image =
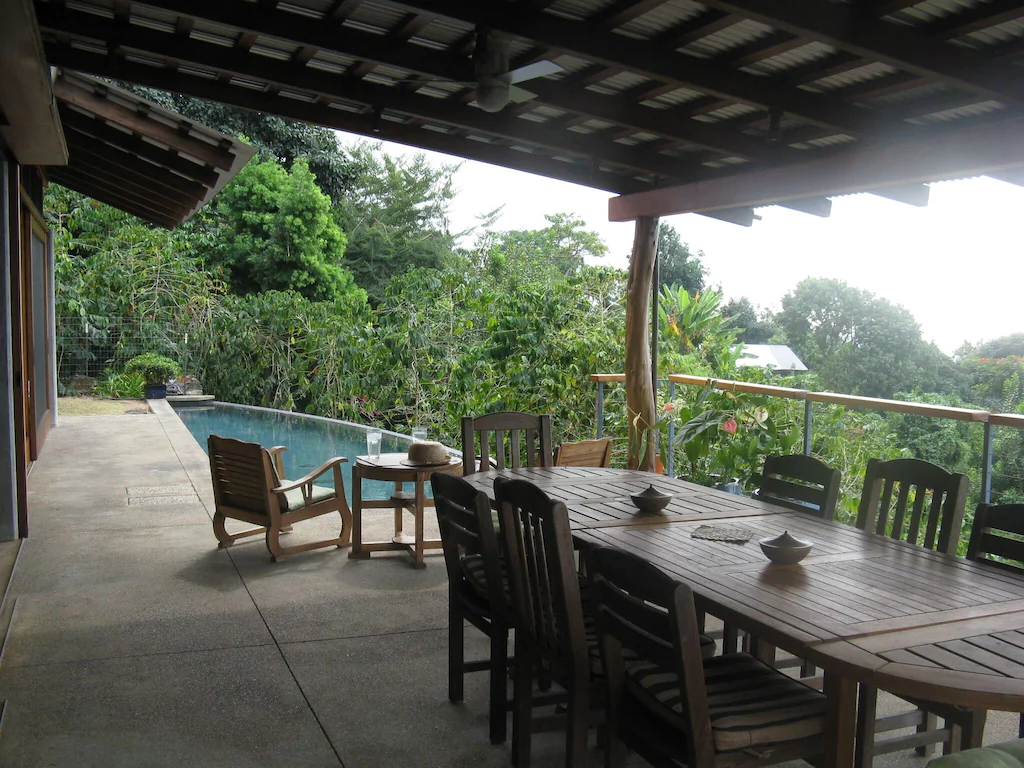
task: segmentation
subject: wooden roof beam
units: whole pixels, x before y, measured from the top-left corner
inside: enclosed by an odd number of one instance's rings
[[[705,212],[721,208],[770,205],[801,198],[863,192],[877,193],[895,187],[992,173],[1024,166],[1024,117],[938,134],[930,138],[893,142],[886,145],[848,150],[844,153],[782,167],[734,174],[698,183],[665,188],[612,199],[609,204],[610,220],[627,221],[643,216],[662,216],[688,212]]]
[[[531,154],[383,120],[375,130],[374,122],[368,114],[356,115],[321,104],[313,104],[238,87],[226,88],[213,81],[125,61],[110,61],[108,57],[49,43],[46,48],[48,60],[68,67],[155,88],[212,100],[242,108],[261,112],[426,149],[618,193],[641,190],[652,186],[629,176],[609,172],[591,164],[562,162],[545,156]]]
[[[916,207],[927,207],[930,195],[930,187],[926,184],[904,184],[878,189],[866,190],[871,194],[891,200]]]
[[[587,23],[594,23],[610,29],[624,25],[633,20],[664,4],[668,0],[620,0],[603,9],[593,16],[587,19]]]
[[[781,86],[770,79],[749,74],[722,65],[685,56],[666,56],[662,47],[609,32],[582,27],[578,23],[547,14],[524,13],[506,4],[479,3],[474,0],[434,0],[429,7],[433,12],[467,23],[479,24],[610,66],[620,65],[632,72],[657,80],[672,82],[720,97],[767,108],[778,108],[812,122],[839,129],[852,135],[863,135],[875,129],[874,121],[869,121],[861,110],[857,110],[832,97]],[[416,7],[406,3],[392,2],[399,7]]]
[[[939,40],[950,40],[1003,23],[1024,17],[1024,4],[1019,0],[994,0],[974,7],[962,9],[959,13],[951,14],[924,25],[923,32],[926,36]]]
[[[982,53],[923,38],[919,32],[880,20],[867,19],[857,7],[839,3],[823,3],[816,0],[708,0],[704,3],[719,10],[743,16],[791,33],[829,44],[864,58],[883,62],[918,75],[999,100],[1024,103],[1024,89],[1016,76],[1003,65],[993,64],[991,58]]]
[[[240,60],[224,47],[197,41],[176,44],[169,36],[156,32],[151,49],[168,55],[172,50],[179,59],[212,68],[231,71],[248,77],[329,97],[409,114],[433,122],[456,126],[554,150],[562,154],[601,159],[636,171],[680,179],[692,178],[696,169],[676,159],[604,140],[598,137],[550,130],[543,125],[502,114],[490,114],[444,100],[366,82],[342,82],[327,73],[300,69],[268,58],[249,55]],[[98,60],[92,66],[94,70],[103,66]],[[236,86],[222,85],[225,90],[234,90]]]
[[[340,78],[321,72],[195,40],[180,41],[170,35],[155,30],[133,29],[133,44],[141,50],[198,64],[226,72],[238,73],[307,91],[368,103],[382,98],[397,109],[456,124],[464,116],[473,121],[501,121],[501,116],[460,109],[456,115],[452,105],[445,100],[414,94],[402,94],[399,90]],[[627,127],[652,131],[670,138],[677,138],[728,154],[754,159],[780,157],[786,152],[785,148],[769,146],[758,140],[740,135],[731,136],[718,128],[693,121],[686,121],[639,106],[624,106],[616,99],[578,91],[565,92],[555,81],[538,80],[530,82],[530,90],[539,95],[539,102],[618,123],[628,119]],[[58,13],[40,9],[44,26],[49,29],[76,30],[81,34],[103,39],[110,34],[110,22],[89,14],[68,10]],[[516,132],[530,130],[525,120],[516,124]],[[573,146],[562,145],[562,149],[574,153]],[[483,130],[483,123],[477,122],[472,127]],[[592,148],[596,153],[604,150]]]
[[[823,218],[829,218],[831,213],[832,205],[832,201],[826,197],[812,197],[807,198],[791,200],[780,203],[780,206],[796,211]]]

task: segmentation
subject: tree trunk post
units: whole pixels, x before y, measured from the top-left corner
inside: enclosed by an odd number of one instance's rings
[[[628,468],[654,471],[656,464],[656,442],[652,433],[656,424],[655,399],[653,386],[649,328],[650,305],[655,257],[657,246],[658,218],[643,217],[636,219],[634,242],[627,285],[626,310],[625,354],[626,397],[629,441]]]

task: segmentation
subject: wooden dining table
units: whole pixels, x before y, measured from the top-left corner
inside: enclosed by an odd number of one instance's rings
[[[471,475],[466,480],[493,497],[493,480],[499,476],[529,480],[566,505],[574,535],[580,545],[612,545],[638,554],[691,586],[702,609],[822,668],[828,703],[825,766],[847,768],[854,764],[857,683],[867,683],[892,693],[959,706],[1024,712],[1024,575],[944,554],[767,503],[652,473],[608,468],[547,468],[499,469]],[[770,563],[761,551],[757,540],[786,532],[815,542],[811,554],[797,565],[780,566]],[[651,486],[674,495],[664,513],[640,514],[628,497]],[[741,544],[692,537],[701,525],[744,527],[751,538]]]

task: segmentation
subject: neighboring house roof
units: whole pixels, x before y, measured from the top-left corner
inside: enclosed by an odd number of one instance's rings
[[[766,368],[771,368],[777,371],[793,371],[797,372],[808,371],[807,367],[789,347],[784,345],[766,345],[755,344],[742,346],[742,356],[737,360],[736,367],[745,367],[750,366]]]

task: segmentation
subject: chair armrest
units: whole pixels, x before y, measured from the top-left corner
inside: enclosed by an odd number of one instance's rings
[[[276,493],[281,493],[305,486],[311,486],[314,480],[328,471],[348,461],[347,457],[334,457],[316,469],[301,478],[286,482],[272,490]]]
[[[285,473],[282,454],[288,450],[288,446],[275,446],[268,449],[268,453],[273,461],[276,470],[281,481],[285,481]]]

